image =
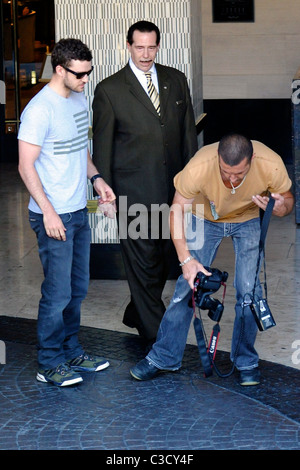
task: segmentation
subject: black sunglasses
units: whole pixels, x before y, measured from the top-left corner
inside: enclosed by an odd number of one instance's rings
[[[71,73],[76,76],[77,79],[80,79],[84,77],[85,76],[89,76],[92,72],[94,67],[92,66],[91,70],[90,70],[87,72],[76,72],[64,66],[62,66],[66,71]]]

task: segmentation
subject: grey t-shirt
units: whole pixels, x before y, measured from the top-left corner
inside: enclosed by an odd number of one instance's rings
[[[46,195],[58,214],[76,211],[86,207],[87,177],[88,116],[86,99],[84,94],[71,92],[69,97],[65,98],[55,92],[50,86],[46,85],[28,104],[22,113],[18,139],[41,147],[40,155],[34,164]],[[40,208],[31,196],[28,208],[34,212],[41,213]]]

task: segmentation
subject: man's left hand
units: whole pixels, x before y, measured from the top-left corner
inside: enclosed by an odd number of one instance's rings
[[[104,203],[111,203],[116,200],[116,197],[111,187],[105,182],[103,178],[97,178],[94,182],[93,186],[98,195],[101,197],[101,202]]]
[[[270,194],[275,201],[272,214],[281,217],[286,215],[291,212],[293,205],[294,200],[293,195],[289,192],[283,194],[275,193]],[[269,197],[265,196],[256,195],[252,197],[252,201],[259,207],[264,210],[266,210],[267,205],[269,201]]]

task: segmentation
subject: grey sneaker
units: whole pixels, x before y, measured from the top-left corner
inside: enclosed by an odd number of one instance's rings
[[[36,378],[39,381],[44,383],[48,382],[60,387],[73,385],[83,381],[82,377],[68,366],[67,364],[59,364],[56,368],[45,370],[38,370]]]
[[[109,362],[105,359],[101,357],[97,356],[91,356],[86,353],[83,354],[71,360],[67,361],[67,363],[71,368],[72,369],[76,371],[99,371],[105,369],[109,366]]]

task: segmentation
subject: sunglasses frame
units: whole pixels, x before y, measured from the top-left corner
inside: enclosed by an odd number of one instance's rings
[[[87,72],[76,72],[64,66],[62,66],[66,71],[71,73],[76,76],[77,79],[81,79],[85,76],[89,76],[92,72],[94,68],[93,66],[90,68],[92,69]]]

